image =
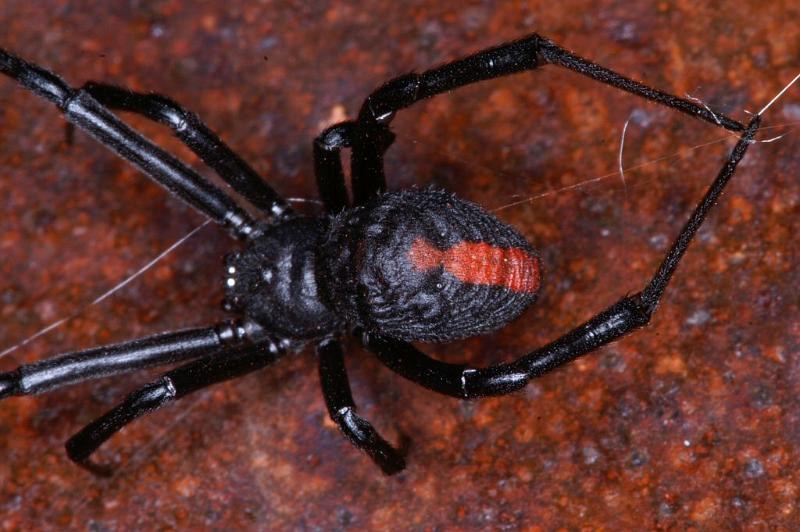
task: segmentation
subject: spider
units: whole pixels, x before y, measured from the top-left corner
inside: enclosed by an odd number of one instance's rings
[[[405,469],[405,457],[356,412],[344,363],[342,338],[350,333],[394,372],[436,392],[464,399],[512,393],[530,380],[646,325],[693,238],[734,173],[760,125],[760,112],[745,125],[697,104],[639,83],[572,53],[536,34],[475,53],[423,72],[404,75],[385,83],[366,98],[356,118],[329,127],[315,139],[313,147],[316,181],[326,214],[318,217],[301,216],[197,117],[167,97],[91,82],[76,90],[51,72],[0,49],[0,71],[39,96],[54,103],[68,121],[123,157],[179,198],[223,226],[245,245],[225,257],[225,308],[237,317],[209,326],[162,333],[117,344],[68,353],[0,373],[0,398],[43,393],[79,382],[157,366],[181,363],[72,436],[65,445],[70,460],[95,473],[108,474],[111,470],[90,457],[107,439],[138,417],[207,386],[258,370],[312,342],[316,348],[322,391],[329,414],[347,438],[389,475]],[[628,295],[554,341],[510,362],[481,369],[434,360],[409,343],[413,341],[445,342],[493,331],[506,325],[535,300],[540,285],[539,256],[518,232],[475,205],[437,188],[387,192],[382,158],[395,139],[389,125],[397,112],[417,102],[480,81],[539,68],[554,64],[737,133],[740,139],[651,279],[639,293]],[[255,218],[223,191],[122,122],[112,110],[135,113],[172,128],[175,135],[260,213]],[[347,191],[341,157],[343,148],[351,149],[351,194]]]

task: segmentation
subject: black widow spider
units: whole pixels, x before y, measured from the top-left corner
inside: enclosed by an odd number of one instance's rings
[[[238,314],[239,319],[61,355],[0,374],[0,398],[41,393],[74,383],[160,365],[187,362],[140,389],[69,439],[65,446],[70,459],[92,471],[103,474],[108,470],[89,459],[99,446],[132,420],[201,388],[260,369],[311,341],[316,345],[322,390],[331,417],[353,444],[367,452],[387,475],[404,469],[404,457],[357,414],[346,374],[340,337],[350,331],[391,370],[431,390],[464,399],[514,392],[532,379],[647,324],[690,242],[726,186],[760,126],[760,112],[746,126],[690,101],[656,90],[577,56],[536,34],[428,70],[396,77],[373,92],[363,103],[357,118],[327,128],[313,142],[315,173],[326,216],[299,217],[267,183],[194,115],[162,95],[137,93],[113,85],[89,83],[75,90],[52,73],[0,49],[0,72],[59,107],[65,118],[138,167],[150,177],[245,242],[244,249],[228,255],[225,308]],[[388,126],[396,112],[419,101],[479,81],[534,69],[547,64],[557,65],[740,134],[740,140],[668,252],[651,281],[640,292],[625,297],[556,340],[512,362],[481,369],[436,361],[412,346],[409,341],[451,341],[504,327],[535,299],[539,284],[539,257],[516,231],[474,205],[435,189],[386,192],[382,157],[395,138]],[[136,113],[166,125],[220,177],[261,212],[263,219],[254,219],[221,190],[122,122],[110,109]],[[352,202],[348,198],[340,151],[351,148]]]

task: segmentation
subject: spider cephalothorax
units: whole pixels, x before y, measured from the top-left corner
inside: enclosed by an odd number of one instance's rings
[[[405,468],[404,457],[355,412],[340,341],[348,329],[390,369],[430,389],[460,398],[505,394],[524,386],[529,380],[647,324],[689,244],[741,161],[760,123],[760,113],[746,126],[693,102],[653,89],[575,55],[535,34],[420,73],[400,76],[370,94],[355,120],[340,123],[323,132],[314,143],[315,172],[326,217],[303,218],[193,114],[163,96],[138,93],[110,85],[91,83],[75,90],[53,74],[0,49],[0,71],[60,108],[66,119],[136,165],[165,188],[247,242],[243,250],[230,254],[226,262],[226,308],[239,314],[239,319],[66,354],[0,373],[0,398],[40,393],[79,381],[184,361],[70,438],[66,447],[71,460],[99,472],[89,458],[101,444],[132,420],[192,391],[262,368],[309,341],[316,342],[322,388],[329,414],[352,443],[365,451],[388,474]],[[538,255],[521,235],[477,206],[436,188],[385,193],[383,155],[395,139],[388,126],[396,112],[417,102],[474,82],[538,68],[547,64],[558,65],[742,135],[719,174],[677,238],[654,276],[640,293],[628,295],[554,341],[509,363],[479,369],[433,360],[408,341],[446,341],[489,332],[506,324],[535,299],[541,281]],[[111,110],[137,113],[173,128],[174,134],[263,215],[258,222],[223,191],[126,125]],[[352,203],[348,197],[340,151],[351,148]]]
[[[225,280],[226,296],[223,306],[227,310],[236,312],[283,336],[296,339],[312,339],[327,336],[342,329],[344,322],[323,301],[318,281],[318,253],[319,245],[327,231],[328,225],[324,219],[298,217],[276,226],[266,226],[250,239],[245,249],[229,254],[226,258],[226,275]]]

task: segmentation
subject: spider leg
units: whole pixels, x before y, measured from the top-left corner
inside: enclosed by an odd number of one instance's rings
[[[14,370],[0,374],[0,400],[7,397],[40,394],[62,387],[93,379],[113,376],[153,367],[200,358],[224,348],[252,342],[251,338],[256,336],[251,327],[234,322],[222,322],[212,326],[159,334],[112,345],[103,346],[65,354],[18,367]]]
[[[224,181],[260,210],[277,218],[284,217],[292,211],[285,201],[240,157],[233,151],[193,113],[184,109],[171,99],[158,94],[142,94],[114,85],[89,82],[81,88],[107,108],[137,113],[171,128],[176,136],[206,163],[217,172]]]
[[[326,404],[331,418],[353,445],[365,451],[387,475],[395,474],[405,468],[405,461],[400,453],[378,434],[369,422],[357,415],[348,380],[341,346],[338,341],[326,340],[318,346],[320,380]]]
[[[744,125],[720,113],[715,113],[696,103],[650,87],[576,55],[536,34],[524,38],[487,49],[423,72],[404,75],[389,81],[370,94],[363,103],[352,136],[352,178],[356,205],[362,203],[385,188],[385,176],[382,162],[384,153],[393,139],[388,127],[396,112],[420,101],[473,83],[531,70],[549,64],[560,66],[605,84],[636,95],[732,131],[740,132],[746,129]]]
[[[395,135],[386,127],[377,128],[369,135],[364,135],[357,121],[347,121],[332,126],[321,133],[314,141],[314,160],[318,189],[329,213],[336,213],[348,206],[347,195],[340,153],[342,148],[354,148],[356,143],[368,143],[372,148],[355,157],[355,150],[351,160],[353,199],[354,205],[361,205],[386,189],[383,167],[383,155],[394,141]]]
[[[251,345],[229,350],[222,350],[205,358],[191,362],[165,373],[162,377],[131,394],[120,404],[82,429],[67,441],[66,448],[69,458],[79,465],[97,474],[109,475],[110,471],[108,467],[91,462],[90,456],[109,438],[128,424],[143,415],[158,409],[172,401],[182,398],[190,393],[220,382],[238,377],[262,368],[274,362],[284,354],[285,350],[274,339],[269,339],[256,346]]]
[[[155,145],[119,119],[85,90],[73,89],[57,76],[46,70],[0,49],[0,72],[10,77],[29,90],[55,104],[63,114],[67,121],[90,134],[98,141],[141,169],[144,173],[178,197],[216,222],[225,226],[237,237],[244,238],[255,232],[255,221],[226,194],[176,158]]]
[[[320,195],[328,213],[336,214],[349,206],[344,174],[341,161],[341,149],[351,147],[354,122],[344,122],[330,127],[316,137],[313,144],[314,162],[314,167],[317,185]]]
[[[354,204],[359,205],[365,203],[378,194],[386,190],[386,181],[384,167],[384,154],[395,140],[395,136],[389,128],[388,124],[392,117],[391,113],[367,125],[360,117],[356,123],[351,144],[351,176]]]
[[[444,394],[462,398],[507,394],[524,387],[528,381],[619,338],[624,335],[649,323],[654,312],[675,270],[697,231],[720,196],[753,139],[761,119],[757,115],[751,121],[723,167],[679,234],[654,276],[641,292],[625,297],[558,339],[512,362],[484,368],[473,368],[463,365],[446,363],[433,359],[406,342],[370,333],[361,333],[361,342],[392,370],[425,387]]]
[[[744,125],[722,114],[713,112],[694,102],[650,87],[576,55],[536,34],[481,51],[418,74],[412,73],[390,80],[367,97],[359,114],[359,122],[385,121],[390,120],[392,114],[419,101],[477,82],[534,69],[547,64],[558,65],[618,89],[628,92],[735,132],[740,132],[746,129]]]
[[[315,172],[318,188],[328,213],[335,214],[349,206],[344,174],[341,159],[341,148],[354,148],[354,142],[369,143],[374,147],[355,158],[355,151],[351,160],[351,172],[353,199],[354,205],[361,205],[386,189],[385,179],[383,171],[383,155],[394,141],[395,135],[386,127],[375,129],[370,137],[359,133],[359,124],[355,121],[345,121],[330,127],[321,133],[315,140],[313,145],[314,153]]]

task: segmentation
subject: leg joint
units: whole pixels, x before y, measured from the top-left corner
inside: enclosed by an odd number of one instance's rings
[[[258,343],[263,340],[267,339],[266,331],[263,326],[252,320],[238,320],[227,321],[220,324],[215,327],[215,331],[221,344],[232,347],[239,346],[250,343]]]
[[[346,121],[333,125],[322,132],[314,141],[316,147],[328,152],[351,147],[354,127],[354,122],[350,121]]]
[[[83,85],[82,89],[104,105],[113,108],[141,114],[153,120],[169,127],[179,134],[195,123],[197,119],[189,112],[185,110],[178,104],[169,98],[158,94],[146,94],[138,93],[124,87],[93,82],[89,82]]]
[[[20,394],[20,370],[17,369],[9,372],[0,373],[0,399]]]
[[[526,385],[530,377],[528,372],[514,368],[512,363],[483,369],[464,369],[461,379],[463,398],[467,399],[488,396],[504,395],[519,390]]]
[[[193,114],[185,110],[175,102],[167,97],[156,94],[147,95],[152,107],[152,115],[154,119],[166,125],[179,134],[183,132],[190,126],[195,126],[198,121]]]
[[[27,62],[7,52],[0,48],[0,71],[19,82],[22,86],[47,99],[63,110],[66,103],[75,92],[61,78],[42,68]]]
[[[418,100],[418,93],[421,81],[421,76],[413,72],[390,80],[373,92],[366,100],[359,114],[359,121],[377,122],[386,124],[391,121],[396,111],[410,106]]]

